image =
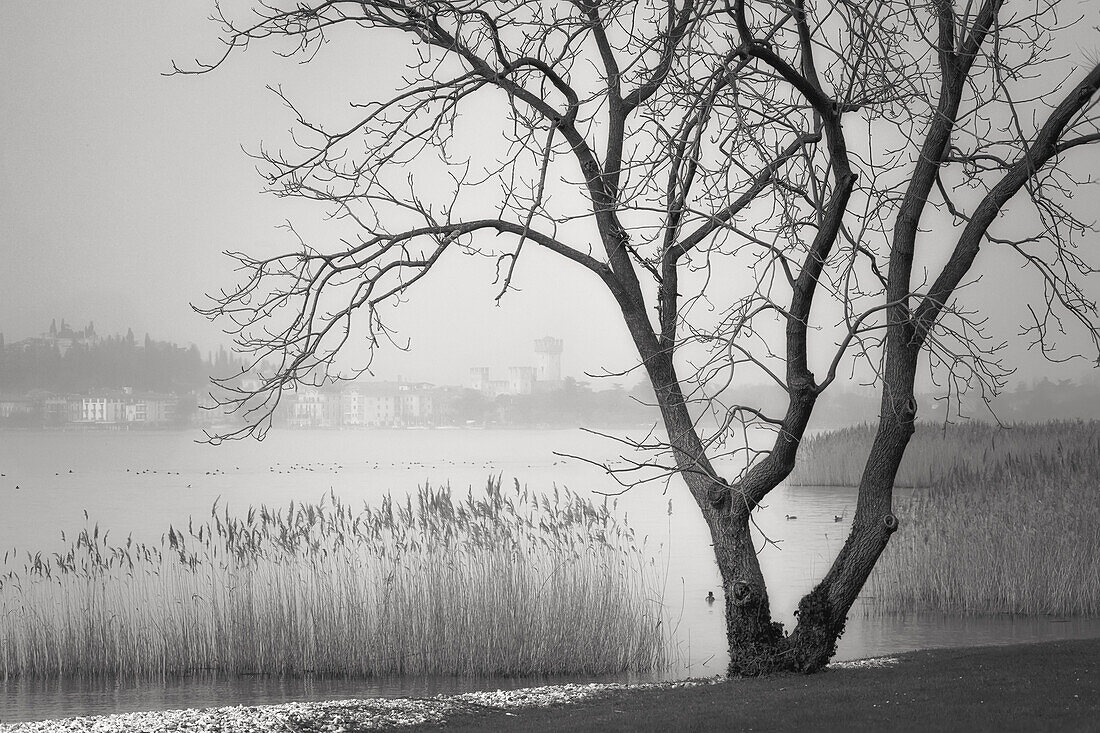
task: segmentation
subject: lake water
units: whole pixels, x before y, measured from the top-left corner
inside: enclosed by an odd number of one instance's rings
[[[579,430],[439,430],[273,431],[265,442],[235,442],[216,447],[195,443],[193,433],[0,432],[0,548],[61,549],[60,531],[71,535],[85,525],[84,512],[117,537],[133,532],[135,539],[155,540],[172,524],[185,525],[188,516],[206,517],[215,498],[242,514],[250,504],[285,505],[292,500],[315,501],[330,490],[347,501],[373,503],[386,492],[404,496],[424,483],[480,488],[492,474],[510,484],[514,478],[537,492],[564,486],[597,499],[622,487],[595,466],[556,454],[577,455],[592,459],[619,460],[623,445]],[[419,695],[521,686],[556,680],[399,679],[370,681],[195,678],[156,684],[21,681],[0,683],[0,722],[148,709],[260,703],[384,695]],[[682,662],[663,676],[708,676],[723,673],[727,660],[721,604],[705,604],[707,591],[721,592],[706,529],[685,487],[676,482],[636,487],[617,499],[638,537],[648,536],[650,545],[661,545],[667,572],[665,599],[680,642]],[[791,626],[797,601],[825,572],[847,533],[848,521],[834,522],[834,515],[851,516],[856,499],[853,488],[778,487],[758,516],[759,529],[773,541],[760,554],[776,618]],[[856,609],[839,644],[838,659],[850,659],[929,647],[987,644],[1100,635],[1100,620],[1005,617],[868,616]]]

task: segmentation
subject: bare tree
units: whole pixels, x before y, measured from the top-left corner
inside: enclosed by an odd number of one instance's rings
[[[244,279],[201,310],[235,333],[239,350],[270,365],[256,390],[227,384],[222,403],[248,416],[248,427],[224,437],[263,436],[283,390],[299,382],[334,378],[333,358],[352,339],[367,338],[373,347],[393,337],[382,313],[457,251],[493,258],[498,300],[512,288],[525,252],[538,247],[576,264],[578,277],[595,276],[615,299],[664,418],[662,435],[634,443],[652,457],[628,468],[682,476],[710,529],[724,588],[732,674],[819,670],[833,654],[849,610],[899,522],[892,511],[892,485],[916,417],[914,385],[919,365],[930,369],[950,396],[964,389],[998,390],[1007,372],[997,348],[962,296],[982,248],[1014,249],[1043,286],[1027,330],[1046,353],[1057,331],[1078,326],[1097,344],[1096,309],[1082,283],[1094,271],[1075,246],[1092,229],[1070,208],[1081,171],[1073,153],[1100,138],[1096,110],[1100,65],[1081,66],[1059,54],[1056,0],[1009,10],[1003,0],[838,0],[815,6],[802,0],[699,2],[419,0],[313,1],[218,10],[226,56],[180,73],[207,73],[250,45],[270,40],[280,53],[310,60],[327,41],[348,43],[365,34],[401,34],[417,58],[385,101],[353,101],[354,118],[338,127],[311,119],[286,99],[296,121],[292,150],[260,153],[272,193],[317,201],[354,235],[264,258],[233,252]],[[773,620],[750,528],[753,510],[789,475],[819,395],[848,371],[874,376],[882,390],[880,422],[863,475],[850,535],[825,578],[801,600],[793,632]],[[779,413],[725,399],[730,383],[752,374],[773,380],[787,397]],[[489,131],[508,148],[489,158],[467,138]],[[719,476],[715,462],[736,467],[732,476]],[[476,134],[459,117],[475,115]]]

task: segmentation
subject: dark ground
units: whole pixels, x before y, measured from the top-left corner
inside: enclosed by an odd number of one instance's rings
[[[899,655],[899,664],[889,668],[839,669],[813,675],[736,680],[690,688],[625,691],[606,698],[542,709],[476,713],[452,718],[441,726],[420,727],[413,730],[486,731],[768,731],[1100,731],[1100,638],[1007,646],[919,651]]]

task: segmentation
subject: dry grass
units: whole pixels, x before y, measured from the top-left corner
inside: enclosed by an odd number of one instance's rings
[[[902,464],[899,486],[925,486],[896,507],[902,524],[872,574],[865,592],[866,608],[887,612],[930,610],[957,613],[1008,613],[1100,616],[1100,429],[1100,422],[1060,422],[1012,426],[1007,430],[983,423],[949,427],[945,436],[941,426],[919,425]],[[855,485],[873,435],[868,426],[818,436],[807,443],[802,458],[802,483]]]
[[[317,504],[292,504],[284,509],[250,508],[242,518],[214,505],[209,521],[180,530],[171,526],[157,547],[131,542],[112,546],[98,528],[85,529],[65,554],[29,556],[18,571],[6,554],[0,594],[0,673],[4,676],[84,676],[157,677],[205,670],[231,674],[419,675],[586,674],[651,669],[663,663],[669,646],[652,562],[605,505],[596,505],[567,491],[542,496],[490,481],[483,495],[455,498],[449,488],[423,488],[404,503],[386,497],[379,506],[355,511],[330,495]]]

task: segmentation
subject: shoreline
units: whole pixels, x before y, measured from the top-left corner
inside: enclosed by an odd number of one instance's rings
[[[830,665],[826,672],[813,675],[729,680],[720,677],[635,685],[612,683],[573,684],[417,698],[406,697],[173,710],[0,724],[1,733],[37,733],[41,731],[110,731],[116,733],[174,731],[302,731],[331,733],[396,728],[412,731],[445,730],[625,730],[654,729],[735,730],[744,729],[799,730],[1090,730],[1100,721],[1100,637],[1096,638],[999,646],[934,649]]]

